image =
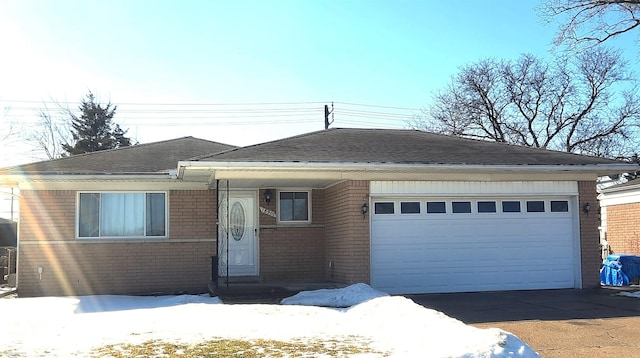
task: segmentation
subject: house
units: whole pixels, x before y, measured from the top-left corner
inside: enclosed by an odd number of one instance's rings
[[[601,208],[601,238],[605,251],[605,259],[607,254],[624,254],[640,256],[640,180],[633,180],[626,183],[617,185],[602,189],[599,197]]]
[[[269,282],[364,282],[389,293],[451,292],[594,287],[599,285],[598,203],[595,182],[598,176],[637,170],[637,166],[611,160],[512,145],[446,136],[411,130],[355,129],[329,129],[242,148],[187,138],[77,156],[9,168],[0,173],[0,183],[19,185],[21,196],[19,232],[18,290],[21,296],[203,292],[214,275],[226,280],[242,279]]]

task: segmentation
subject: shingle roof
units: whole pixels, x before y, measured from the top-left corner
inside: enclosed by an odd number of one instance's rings
[[[108,173],[152,173],[167,172],[177,167],[177,163],[182,160],[188,160],[203,155],[216,153],[237,147],[228,145],[192,137],[185,137],[175,139],[108,150],[82,154],[52,160],[33,163],[7,168],[5,172],[52,174],[85,174]]]
[[[358,129],[334,128],[251,146],[238,148],[212,155],[200,157],[199,161],[255,162],[297,162],[320,163],[382,163],[405,164],[456,164],[479,165],[576,165],[615,164],[621,162],[600,158],[535,148],[435,134],[416,130]]]

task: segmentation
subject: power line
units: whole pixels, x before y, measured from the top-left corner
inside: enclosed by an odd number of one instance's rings
[[[237,125],[269,125],[322,122],[323,116],[326,121],[326,102],[314,101],[302,102],[260,102],[238,103],[125,103],[117,104],[116,120],[127,126],[187,126],[191,125],[206,126]],[[343,126],[353,124],[378,127],[383,126],[396,127],[401,123],[406,123],[414,118],[421,109],[415,108],[347,102],[335,102],[337,106],[330,112],[335,118],[337,125]],[[0,100],[0,106],[5,105],[6,119],[15,124],[37,125],[39,114],[43,109],[42,104],[72,104],[81,102],[66,102],[23,100]],[[54,117],[64,116],[67,108],[53,109]],[[18,106],[12,107],[10,103],[18,103]],[[366,121],[361,119],[371,119]]]

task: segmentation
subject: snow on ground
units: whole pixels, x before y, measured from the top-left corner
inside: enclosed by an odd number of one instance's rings
[[[621,292],[617,295],[631,297],[636,298],[640,298],[640,291],[636,291],[632,292]]]
[[[378,297],[390,296],[386,293],[377,291],[365,284],[359,283],[340,289],[322,289],[310,291],[303,291],[293,296],[282,299],[281,304],[289,305],[302,305],[326,307],[350,307]]]
[[[539,357],[530,347],[513,335],[499,329],[478,329],[451,318],[438,311],[425,308],[404,297],[391,297],[359,283],[344,289],[309,291],[285,300],[286,305],[242,304],[226,305],[216,298],[189,295],[152,297],[106,296],[58,297],[0,299],[0,310],[4,327],[0,349],[0,356],[10,357],[55,356],[86,356],[93,348],[110,344],[127,343],[136,344],[151,340],[161,340],[170,342],[193,343],[215,338],[293,340],[299,339],[323,340],[359,337],[362,342],[369,342],[371,348],[403,357]],[[354,304],[348,308],[337,309],[317,306],[346,306],[345,302]]]

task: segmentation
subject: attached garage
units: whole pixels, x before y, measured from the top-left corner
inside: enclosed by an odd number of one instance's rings
[[[578,189],[576,182],[392,182],[371,182],[371,282],[373,287],[391,293],[424,293],[538,289],[577,288],[581,285],[580,268],[577,202]]]

